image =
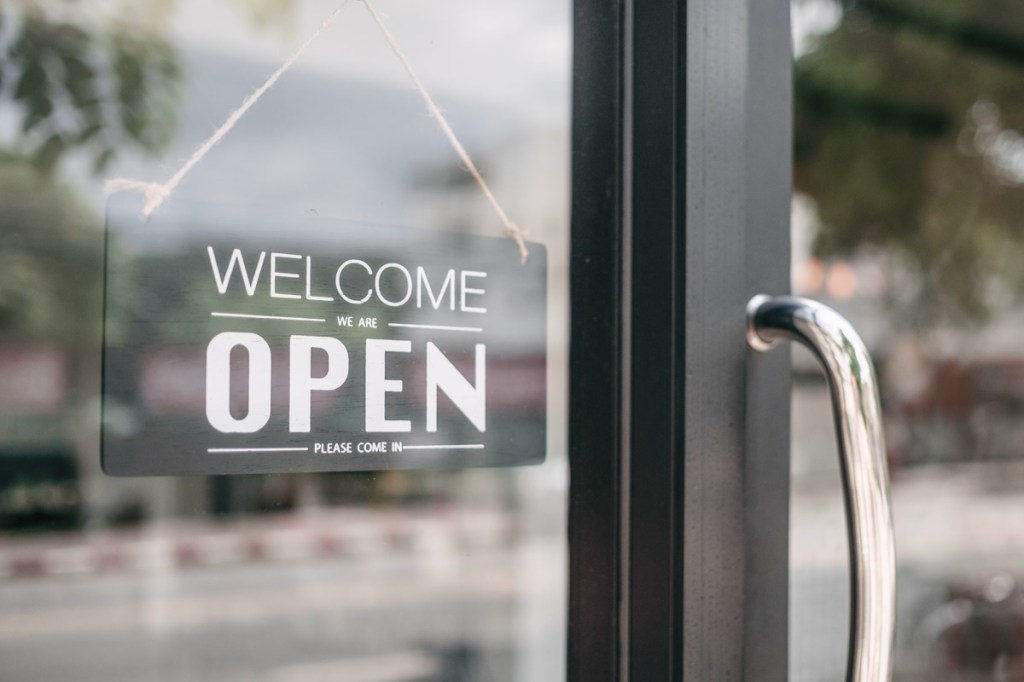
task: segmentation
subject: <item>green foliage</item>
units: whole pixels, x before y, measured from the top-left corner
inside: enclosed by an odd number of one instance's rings
[[[105,12],[80,0],[11,0],[0,3],[0,106],[17,121],[10,139],[0,140],[0,339],[59,341],[70,345],[96,343],[101,319],[102,240],[99,220],[59,178],[59,164],[74,154],[85,156],[99,174],[118,156],[131,152],[155,154],[166,148],[175,131],[182,76],[177,53],[162,35],[178,4],[176,0],[123,0],[107,6]],[[280,24],[291,9],[292,0],[233,0],[246,18],[257,24]]]
[[[30,157],[40,169],[49,174],[71,149],[83,150],[92,160],[96,172],[101,172],[117,154],[135,148],[147,153],[156,153],[168,143],[174,130],[180,78],[177,56],[167,43],[155,35],[130,32],[127,26],[113,24],[108,27],[87,29],[85,25],[66,17],[66,3],[40,2],[19,2],[0,8],[0,27],[8,27],[14,33],[0,62],[0,93],[13,104],[19,123],[15,138],[6,143],[13,152]]]
[[[2,210],[2,228],[0,232],[0,339],[57,341],[72,344],[83,344],[98,339],[101,308],[100,300],[102,251],[101,232],[92,212],[80,203],[71,189],[46,178],[28,159],[0,158],[0,206]]]
[[[816,200],[822,225],[814,250],[822,257],[850,256],[877,248],[897,257],[919,282],[913,301],[919,323],[980,321],[1007,298],[992,297],[994,290],[1020,300],[1024,287],[1024,173],[1008,172],[1004,133],[1024,128],[1024,2],[949,0],[939,3],[904,0],[864,0],[848,5],[837,28],[819,39],[816,49],[797,60],[795,80],[795,186]],[[1005,33],[1005,26],[1022,27],[1018,37]]]
[[[10,40],[0,41],[0,104],[13,104],[18,126],[12,139],[0,142],[9,152],[30,157],[43,172],[51,173],[70,151],[79,150],[91,159],[95,173],[102,173],[117,156],[133,150],[152,155],[164,150],[175,132],[182,79],[179,56],[163,35],[179,4],[178,0],[121,0],[108,6],[106,12],[82,0],[11,0],[0,4],[0,34],[11,32]],[[257,27],[289,27],[294,0],[230,0],[244,18]]]
[[[281,27],[290,26],[292,15],[293,0],[233,0],[234,4],[246,13],[255,26],[262,28],[274,26]]]

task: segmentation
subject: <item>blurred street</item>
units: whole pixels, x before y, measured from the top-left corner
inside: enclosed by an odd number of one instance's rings
[[[1009,593],[992,595],[992,584],[1002,581],[1024,586],[1024,524],[1008,521],[1020,519],[1024,500],[1024,463],[1012,461],[958,462],[892,471],[892,494],[897,553],[897,661],[893,680],[919,682],[942,679],[993,680],[991,670],[975,678],[967,669],[950,678],[949,661],[956,656],[948,636],[961,626],[984,627],[958,592],[976,591],[984,604],[991,598],[999,618],[1024,618],[1024,609],[1017,614]],[[798,386],[794,394],[794,485],[791,504],[790,653],[792,682],[832,682],[843,677],[848,644],[849,582],[845,521],[829,404],[823,386]]]
[[[561,543],[553,539],[515,546],[506,541],[457,544],[441,524],[419,524],[415,531],[397,533],[393,522],[375,540],[363,519],[362,546],[331,556],[309,556],[268,549],[263,558],[213,565],[151,564],[149,568],[70,575],[47,575],[0,582],[0,679],[99,682],[191,679],[296,681],[341,680],[348,682],[417,682],[429,680],[524,680],[512,651],[523,648],[521,637],[548,644],[550,655],[561,657],[564,639],[559,618],[564,571]],[[296,529],[292,529],[292,548],[298,547]],[[250,522],[247,538],[257,534]]]

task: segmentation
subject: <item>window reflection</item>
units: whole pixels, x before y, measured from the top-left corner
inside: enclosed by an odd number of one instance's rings
[[[932,3],[909,0],[795,0],[795,106],[794,291],[828,302],[849,317],[870,344],[881,378],[895,509],[899,590],[897,680],[1024,680],[1024,451],[1020,437],[1024,415],[1024,322],[1021,225],[1024,205],[1021,135],[1024,130],[1024,7],[996,0]],[[845,659],[846,627],[841,615],[848,609],[845,536],[825,388],[808,358],[798,355],[794,403],[794,483],[792,557],[792,679],[813,681],[840,679]]]
[[[509,214],[549,251],[547,463],[522,469],[212,477],[109,479],[100,472],[98,443],[105,178],[164,179],[338,4],[324,1],[280,0],[74,3],[38,0],[3,4],[0,19],[0,680],[395,680],[556,680],[564,676],[566,467],[565,460],[569,54],[569,3],[479,3],[457,0],[421,5],[379,3],[390,24]],[[328,215],[361,222],[500,236],[501,229],[361,6],[351,2],[336,26],[263,98],[178,189],[181,197],[228,211],[284,213],[306,222]],[[173,348],[146,374],[165,398],[188,376],[174,369]],[[127,402],[104,415],[110,425],[127,433],[139,428],[137,406]]]

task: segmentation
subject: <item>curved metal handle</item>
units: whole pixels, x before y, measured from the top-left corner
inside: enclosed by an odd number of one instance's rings
[[[827,306],[801,298],[756,296],[747,305],[747,336],[749,345],[760,351],[769,349],[783,339],[795,340],[808,347],[822,364],[831,391],[842,474],[851,564],[851,608],[850,643],[846,679],[850,682],[881,682],[890,680],[895,632],[895,552],[885,448],[883,442],[881,412],[874,369],[865,345],[847,320]]]

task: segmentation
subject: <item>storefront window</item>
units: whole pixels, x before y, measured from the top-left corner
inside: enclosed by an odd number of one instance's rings
[[[453,233],[503,237],[504,225],[456,153],[363,3],[305,0],[48,2],[25,0],[0,7],[0,680],[342,680],[351,681],[562,680],[565,668],[568,181],[571,35],[569,2],[374,3],[402,50],[511,219],[548,252],[546,342],[504,367],[504,383],[546,388],[540,444],[547,460],[533,466],[183,477],[109,477],[100,468],[101,353],[104,300],[103,256],[109,178],[162,183],[340,6],[337,18],[189,172],[158,210],[181,226],[180,240],[216,229],[217,216],[250,221],[252,229],[325,240],[324,232],[348,224],[398,226],[449,238]],[[128,433],[145,428],[145,412],[156,404],[175,410],[175,391],[189,380],[189,354],[174,330],[154,329],[134,390],[103,410],[104,429]],[[525,418],[515,425],[529,443],[538,425]],[[510,399],[527,406],[536,394],[524,389]],[[144,224],[132,238],[154,246]],[[146,267],[172,268],[153,254]]]

